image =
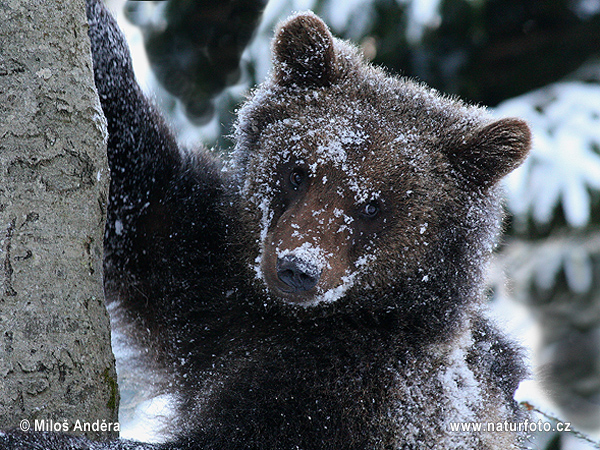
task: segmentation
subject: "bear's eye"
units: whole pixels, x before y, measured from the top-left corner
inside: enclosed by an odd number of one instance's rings
[[[305,174],[303,170],[298,168],[295,168],[291,173],[289,179],[291,185],[295,188],[299,188],[303,183],[305,179]]]
[[[364,217],[369,218],[374,218],[378,213],[380,208],[378,203],[375,199],[366,204],[362,209],[361,213]]]

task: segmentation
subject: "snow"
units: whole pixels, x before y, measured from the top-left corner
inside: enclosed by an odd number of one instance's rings
[[[373,0],[347,0],[343,1],[327,2],[324,9],[324,15],[330,19],[329,25],[336,30],[343,30],[348,28],[348,24],[352,24],[354,30],[355,38],[358,38],[366,27],[370,20],[370,8]],[[363,10],[363,15],[356,14]]]
[[[165,380],[158,370],[151,369],[144,361],[147,356],[147,349],[139,347],[129,336],[133,333],[128,329],[136,327],[127,321],[119,306],[119,302],[115,301],[106,306],[110,314],[111,324],[111,346],[115,356],[120,395],[121,396],[119,408],[120,437],[127,439],[141,440],[152,443],[164,442],[168,435],[168,424],[175,414],[175,400],[170,394],[158,394]]]
[[[583,294],[589,292],[592,286],[593,278],[593,269],[591,260],[589,254],[581,248],[575,248],[565,255],[564,268],[567,281],[572,292],[576,294]]]
[[[124,227],[122,221],[117,219],[116,221],[115,219],[115,232],[118,236],[122,235]]]
[[[561,416],[556,406],[548,400],[548,395],[535,380],[524,380],[520,385],[515,394],[515,399],[517,402],[524,403],[534,406],[537,411],[532,411],[532,422],[539,422],[543,423],[554,422],[555,417],[560,420]],[[600,448],[600,434],[595,434],[587,435],[576,430],[571,423],[570,425],[571,431],[580,433],[580,436],[567,432],[561,433],[561,450],[590,450]],[[553,433],[539,433],[534,443],[534,447],[529,447],[536,450],[546,448],[547,442],[542,446],[541,442],[554,435]],[[596,442],[595,444],[590,441]]]
[[[326,145],[317,146],[316,153],[319,158],[318,163],[322,164],[330,160],[335,166],[343,166],[347,159],[347,155],[343,147],[342,142],[338,140],[335,140]],[[313,172],[317,172],[314,169]]]
[[[534,132],[534,147],[531,156],[522,167],[509,176],[506,182],[509,209],[522,224],[529,218],[540,224],[550,224],[560,206],[569,225],[575,228],[585,227],[590,221],[590,192],[597,193],[600,188],[600,90],[597,85],[571,81],[555,84],[507,101],[498,106],[495,111],[499,116],[513,116],[525,118]],[[556,275],[563,266],[570,289],[577,293],[588,292],[592,281],[592,267],[589,254],[593,251],[578,242],[575,249],[558,245],[532,250],[534,281],[545,290],[553,287]],[[271,0],[268,4],[257,37],[244,55],[245,62],[253,61],[258,80],[264,79],[271,67],[269,42],[275,22],[293,11],[317,8],[317,0]],[[351,17],[357,33],[367,27],[373,0],[351,0],[344,2],[327,2],[322,15],[334,30],[343,30]],[[410,3],[408,37],[411,42],[420,38],[427,27],[436,27],[439,23],[439,0],[396,0],[403,4]],[[496,309],[497,314],[504,314],[510,327],[520,329],[522,334],[521,341],[536,344],[536,327],[530,315],[522,305],[501,303]],[[357,271],[346,275],[341,286],[321,294],[316,302],[330,302],[340,298],[355,281],[357,274],[377,258],[373,255],[365,255],[355,262]],[[524,382],[517,393],[517,399],[530,401],[545,410],[555,410],[534,382]],[[270,202],[271,192],[263,192],[253,199],[261,212],[261,241],[265,239],[268,228],[273,218]],[[321,148],[323,159],[341,166],[348,162],[342,144],[345,136],[338,136],[339,140],[331,142]],[[350,186],[357,202],[375,198],[380,194],[368,190],[368,181],[357,176]],[[600,0],[582,0],[573,3],[580,17],[588,17],[600,11]],[[307,244],[302,253],[316,259],[324,268],[331,257],[315,244]],[[575,449],[592,448],[578,439],[562,436],[563,449]],[[146,62],[136,51],[133,58],[137,73],[149,73]],[[243,83],[229,90],[239,99],[248,86]],[[213,135],[217,135],[218,125],[215,118],[211,126]],[[118,220],[115,224],[118,235],[122,232],[122,223]],[[408,143],[407,136],[401,135],[396,138],[401,143]],[[258,259],[256,269],[258,277],[262,278]],[[424,233],[428,227],[425,222],[419,232]],[[133,47],[139,49],[140,35]],[[123,436],[135,437],[127,434],[127,428],[123,428]],[[132,27],[121,20],[121,26]],[[449,374],[446,382],[450,384],[452,378]],[[323,185],[329,181],[323,177]],[[354,18],[363,18],[357,23]],[[340,209],[335,214],[344,214]]]
[[[251,162],[252,174],[245,178],[242,192],[260,212],[260,232],[259,243],[260,253],[254,264],[254,270],[257,277],[263,279],[262,265],[275,215],[273,206],[276,193],[275,189],[284,177],[273,177],[281,164],[293,163],[306,167],[310,182],[319,185],[345,199],[353,198],[355,207],[380,197],[381,193],[374,181],[364,174],[361,149],[365,147],[369,139],[355,115],[360,105],[347,104],[348,110],[324,115],[307,113],[303,121],[287,119],[267,126],[262,136],[261,151],[269,154]],[[321,272],[332,267],[330,262],[334,255],[324,250],[318,237],[307,233],[318,234],[316,230],[306,230],[306,223],[301,226],[292,219],[289,225],[292,229],[292,236],[299,244],[293,248],[284,248],[281,242],[275,242],[277,258],[291,255],[307,263],[307,269]],[[352,214],[338,205],[323,203],[321,207],[311,212],[316,227],[333,230],[338,233],[348,233],[347,240],[354,231]],[[313,301],[306,304],[312,306],[324,302],[332,302],[341,298],[356,281],[359,274],[368,269],[369,263],[375,260],[375,256],[366,254],[359,259],[352,270],[347,270],[342,277],[341,284],[325,291],[317,285],[317,293]],[[245,108],[240,113],[240,131],[252,120]],[[249,107],[260,102],[269,89],[268,84],[256,93],[257,97],[250,102]],[[234,158],[234,170],[246,163]],[[335,183],[325,174],[337,173]],[[243,145],[236,149],[238,155],[243,155]],[[281,136],[286,136],[286,142],[281,142]],[[289,129],[295,130],[290,138]],[[428,226],[423,223],[423,233]]]
[[[530,214],[536,222],[543,224],[549,223],[554,218],[556,205],[561,205],[567,222],[574,228],[581,228],[588,224],[590,219],[590,191],[600,191],[600,89],[597,85],[574,81],[557,83],[500,104],[496,109],[497,115],[521,117],[528,121],[534,136],[532,153],[521,168],[512,173],[506,180],[509,209],[516,215],[522,218]]]
[[[135,406],[135,410],[131,415],[131,420],[121,420],[122,426],[120,430],[120,437],[123,439],[130,439],[134,440],[141,439],[145,442],[152,443],[160,443],[165,441],[165,434],[160,431],[164,428],[167,421],[166,417],[173,417],[175,411],[173,405],[173,399],[168,395],[161,395],[144,401]],[[123,409],[120,409],[120,416],[122,416]]]
[[[324,268],[330,268],[329,259],[335,256],[331,253],[327,253],[320,247],[310,242],[305,242],[301,245],[293,249],[281,249],[277,248],[276,251],[278,258],[282,258],[289,255],[297,258],[299,269],[307,271],[307,274],[314,276],[318,276]]]
[[[311,306],[317,305],[323,303],[332,303],[338,300],[344,296],[348,289],[352,287],[355,281],[358,272],[354,272],[349,275],[342,277],[342,284],[323,293],[316,296],[314,301],[311,304]]]
[[[447,422],[476,422],[475,412],[476,406],[475,402],[480,401],[482,394],[479,384],[475,378],[473,373],[469,368],[466,362],[467,358],[466,350],[473,343],[469,333],[464,333],[455,345],[448,358],[447,367],[438,375],[445,394],[451,399],[451,405],[455,407],[451,414],[445,418]]]
[[[600,0],[580,0],[572,2],[572,6],[576,14],[581,18],[585,20],[591,18],[591,17],[600,13]]]

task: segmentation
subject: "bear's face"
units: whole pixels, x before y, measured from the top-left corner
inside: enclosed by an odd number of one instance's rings
[[[310,304],[339,299],[356,281],[359,276],[377,265],[378,249],[394,247],[398,249],[396,258],[405,266],[413,266],[427,247],[435,221],[424,197],[433,194],[426,186],[431,175],[429,165],[419,161],[408,138],[398,135],[399,125],[390,117],[381,116],[372,105],[358,99],[351,102],[341,90],[322,89],[305,98],[295,98],[287,116],[265,126],[257,143],[257,150],[248,167],[246,188],[249,198],[260,209],[262,230],[258,271],[272,294],[290,301]]]
[[[528,149],[529,138],[526,126],[516,120],[492,123],[483,111],[440,96],[431,90],[406,80],[390,77],[364,63],[352,47],[334,39],[320,19],[310,13],[291,18],[280,27],[274,42],[275,70],[272,77],[240,111],[237,132],[236,162],[243,182],[242,193],[258,211],[260,222],[259,252],[255,269],[271,296],[306,306],[336,301],[350,294],[397,284],[399,280],[428,283],[431,260],[444,257],[439,240],[447,240],[447,227],[474,227],[480,218],[483,226],[489,226],[491,221],[477,215],[492,215],[495,226],[496,212],[478,206],[501,177],[519,163]]]

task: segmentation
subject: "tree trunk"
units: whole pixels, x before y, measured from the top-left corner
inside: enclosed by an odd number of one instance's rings
[[[105,151],[106,127],[94,86],[84,1],[39,0],[9,0],[0,3],[0,429],[19,427],[45,430],[78,431],[86,425],[93,430],[85,434],[98,440],[114,435],[100,430],[117,421],[118,391],[102,285],[102,244],[109,176]]]

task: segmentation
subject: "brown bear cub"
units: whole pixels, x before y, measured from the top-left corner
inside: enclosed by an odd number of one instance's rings
[[[522,420],[512,395],[525,373],[518,350],[483,317],[485,270],[501,226],[502,215],[498,181],[522,162],[531,146],[528,126],[518,119],[493,120],[484,109],[463,104],[407,79],[393,77],[367,63],[356,48],[333,37],[323,22],[312,13],[297,14],[280,25],[273,40],[274,71],[240,110],[235,133],[236,146],[230,162],[222,163],[206,151],[181,152],[165,124],[143,97],[133,77],[128,52],[115,23],[97,0],[87,1],[96,82],[109,130],[108,150],[112,176],[105,248],[106,290],[114,323],[140,353],[139,360],[164,378],[158,389],[171,395],[176,410],[165,444],[147,444],[122,440],[97,444],[63,435],[13,433],[0,437],[0,448],[38,448],[151,449],[371,450],[380,449],[519,449],[522,435],[486,427]],[[472,432],[454,430],[460,423],[474,423]]]

